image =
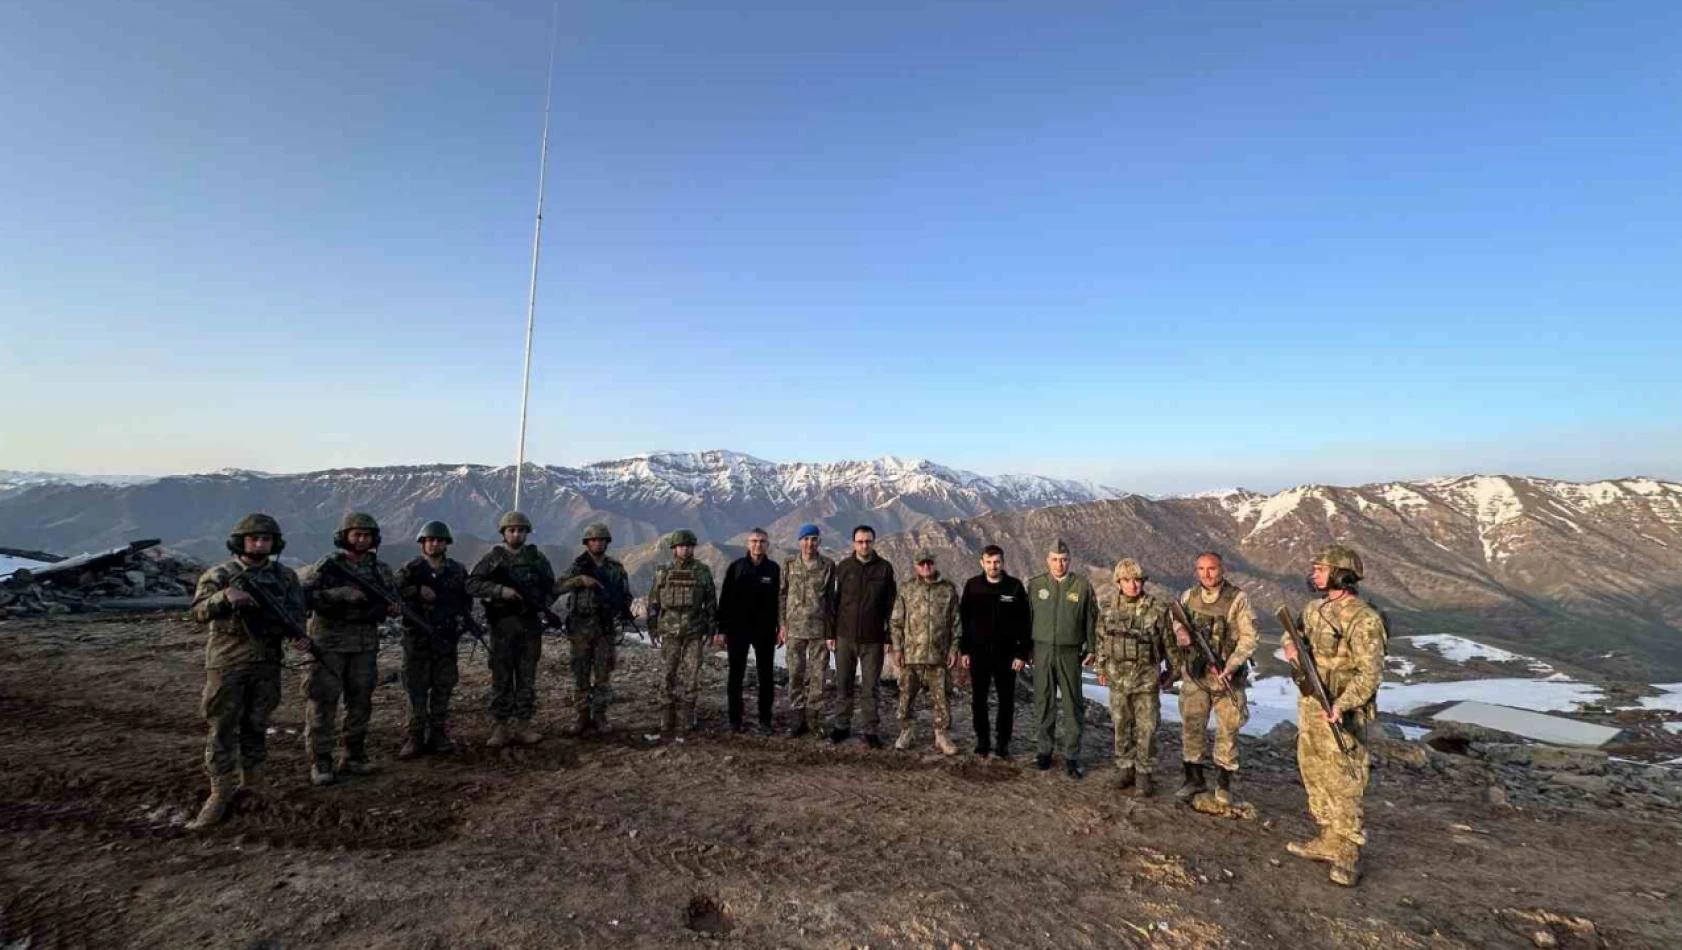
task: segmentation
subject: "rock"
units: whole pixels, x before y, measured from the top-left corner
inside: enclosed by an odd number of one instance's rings
[[[1485,790],[1485,799],[1488,804],[1495,807],[1509,807],[1509,800],[1506,790],[1502,787],[1498,785],[1494,785]]]
[[[1471,746],[1495,743],[1518,743],[1521,737],[1476,725],[1446,721],[1437,723],[1430,733],[1423,738],[1423,743],[1442,753],[1463,756],[1471,754]]]
[[[1602,794],[1611,791],[1611,783],[1609,779],[1603,776],[1583,775],[1572,773],[1555,773],[1549,776],[1549,781],[1554,784],[1570,787],[1592,794]]]
[[[129,570],[123,573],[123,577],[132,593],[136,595],[144,594],[147,583],[147,574],[138,570]]]
[[[1401,742],[1406,741],[1406,734],[1398,724],[1382,720],[1378,720],[1368,726],[1369,735],[1376,733],[1384,739]]]
[[[1297,726],[1293,723],[1288,721],[1281,721],[1265,734],[1263,741],[1277,746],[1294,748],[1297,742],[1298,732]]]
[[[1424,768],[1428,763],[1429,752],[1426,747],[1417,743],[1385,739],[1370,745],[1371,750],[1380,760],[1415,768]]]
[[[1598,750],[1552,746],[1509,743],[1479,744],[1477,750],[1487,762],[1499,765],[1513,765],[1549,771],[1561,771],[1595,775],[1606,774],[1608,762],[1607,754]]]
[[[1537,930],[1531,936],[1531,941],[1536,947],[1543,948],[1553,948],[1558,946],[1558,942],[1551,932],[1544,930]]]

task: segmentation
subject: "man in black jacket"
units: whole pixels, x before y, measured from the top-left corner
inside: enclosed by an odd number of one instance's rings
[[[972,707],[977,755],[995,754],[1000,758],[1008,758],[1014,715],[1016,676],[1033,652],[1027,593],[1021,581],[1004,571],[1002,548],[988,544],[979,560],[984,572],[967,580],[960,604],[962,627],[959,644],[962,666],[972,672]],[[990,687],[996,689],[999,703],[996,738],[990,741],[988,698]]]
[[[762,528],[754,528],[747,537],[748,554],[728,565],[721,589],[718,618],[720,634],[728,651],[727,707],[731,730],[739,732],[743,729],[743,691],[748,651],[753,648],[756,663],[758,730],[764,736],[771,732],[774,691],[773,673],[779,614],[780,566],[767,556],[768,536]]]
[[[829,604],[834,639],[828,644],[835,656],[838,693],[836,717],[830,739],[839,744],[850,735],[856,689],[862,693],[862,726],[866,744],[873,749],[880,749],[877,687],[883,665],[885,645],[889,639],[889,624],[898,589],[891,564],[874,553],[875,531],[869,525],[861,525],[852,533],[854,553],[837,564]],[[855,687],[855,673],[859,675],[860,685]]]

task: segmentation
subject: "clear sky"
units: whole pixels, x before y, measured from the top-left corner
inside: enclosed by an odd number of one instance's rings
[[[730,448],[781,461],[918,455],[973,469],[1090,477],[1143,492],[1361,481],[1480,470],[1579,478],[1641,473],[1682,478],[1682,4],[1246,2],[562,2],[529,459],[569,464],[656,449]],[[512,460],[551,5],[535,2],[20,2],[0,8],[0,468],[142,474],[238,466],[278,471],[405,462]]]

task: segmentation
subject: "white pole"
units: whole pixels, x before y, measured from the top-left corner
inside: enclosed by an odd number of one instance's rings
[[[552,104],[553,75],[558,27],[558,0],[552,12],[551,46],[546,92],[545,115],[540,156],[540,165],[528,301],[528,308],[516,468],[514,479],[513,508],[519,509],[525,452],[530,381],[535,323],[535,310],[540,256],[547,160]]]

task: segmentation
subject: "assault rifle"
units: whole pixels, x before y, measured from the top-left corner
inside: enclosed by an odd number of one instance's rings
[[[455,611],[452,616],[459,621],[460,627],[468,633],[489,652],[490,650],[485,631],[471,615],[472,605],[471,598],[466,598],[466,606]],[[431,635],[432,631],[414,613],[407,605],[398,600],[389,599],[384,591],[378,591],[376,595],[403,608],[405,619],[412,619],[418,628]],[[418,586],[429,586],[437,593],[437,572],[423,559],[420,563],[425,567],[425,574],[416,577]],[[371,585],[362,589],[367,590],[373,589]]]
[[[1202,631],[1191,622],[1179,601],[1170,599],[1167,605],[1173,621],[1187,631],[1194,645],[1221,688],[1220,692],[1226,695],[1237,703],[1241,716],[1245,719],[1249,719],[1249,709],[1244,696],[1234,688],[1225,669],[1226,659],[1218,655]]]
[[[541,626],[559,632],[564,632],[566,627],[565,621],[553,612],[549,606],[554,598],[553,588],[540,591],[528,582],[520,582],[505,563],[490,573],[489,578],[515,591],[520,601],[535,613]]]
[[[1294,648],[1297,657],[1293,665],[1294,678],[1302,694],[1315,700],[1323,711],[1328,714],[1332,711],[1334,703],[1326,685],[1315,664],[1313,652],[1305,636],[1287,608],[1281,606],[1276,615]],[[1346,756],[1351,754],[1351,747],[1341,722],[1330,722],[1330,727],[1340,751]]]
[[[590,593],[607,607],[614,618],[628,621],[633,629],[640,635],[647,636],[637,622],[631,611],[632,599],[629,590],[610,583],[600,574],[594,561],[588,554],[582,554],[572,564],[581,576],[588,577],[596,582],[596,586],[590,589]]]
[[[337,678],[337,673],[326,663],[321,650],[308,634],[303,622],[288,611],[261,585],[252,582],[248,572],[243,571],[229,581],[228,587],[246,594],[251,597],[261,611],[272,619],[280,623],[292,640],[302,642],[307,652],[320,668],[327,670]]]

